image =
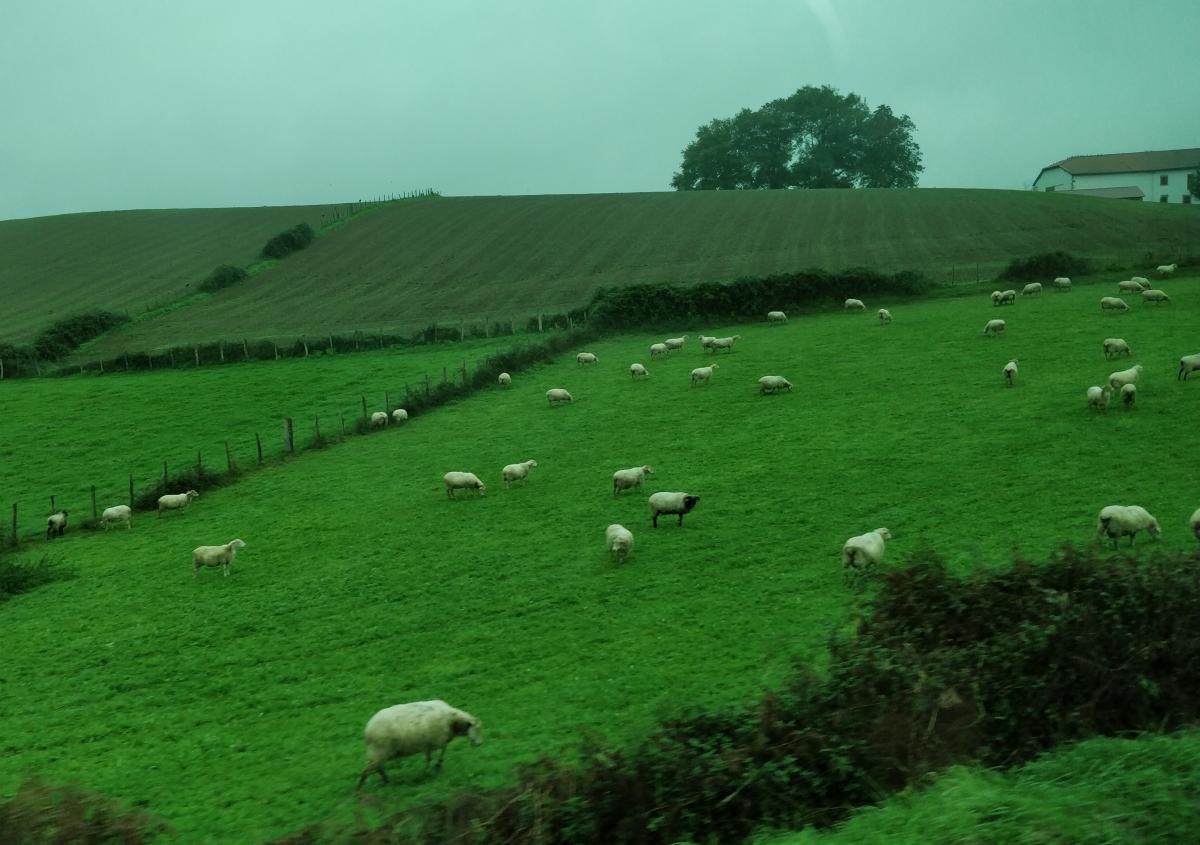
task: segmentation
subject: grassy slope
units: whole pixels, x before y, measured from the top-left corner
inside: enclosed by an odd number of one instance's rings
[[[736,353],[723,356],[711,386],[689,389],[686,373],[705,360],[693,343],[676,359],[650,362],[651,380],[633,385],[626,370],[655,337],[622,337],[594,345],[601,365],[580,371],[570,359],[521,375],[512,387],[445,408],[379,437],[359,438],[208,494],[190,511],[97,538],[71,533],[53,547],[79,568],[79,579],[46,587],[0,607],[5,649],[6,743],[0,761],[0,789],[11,790],[25,773],[79,782],[146,805],[170,819],[188,841],[254,842],[322,817],[350,815],[364,722],[376,708],[401,701],[441,696],[483,718],[487,740],[480,749],[453,746],[441,778],[423,778],[417,759],[394,765],[397,784],[367,789],[365,805],[386,808],[505,780],[514,763],[570,749],[581,726],[634,739],[665,711],[744,700],[781,679],[791,654],[818,661],[829,631],[845,623],[851,604],[836,562],[844,538],[882,524],[893,529],[892,559],[926,541],[956,563],[1005,560],[1013,548],[1038,555],[1065,538],[1088,541],[1099,506],[1142,502],[1160,518],[1168,546],[1191,546],[1185,520],[1197,504],[1193,467],[1170,448],[1193,434],[1200,384],[1174,381],[1177,357],[1194,346],[1200,303],[1196,279],[1174,281],[1175,306],[1101,316],[1098,285],[1002,309],[1011,330],[999,339],[981,337],[982,323],[998,313],[980,296],[895,307],[896,323],[881,329],[869,315],[818,315],[778,327],[744,327]],[[1117,366],[1103,361],[1099,342],[1112,333],[1126,336],[1147,368],[1135,412],[1088,413],[1082,392]],[[644,495],[612,501],[608,482],[613,469],[647,462],[657,468],[649,489],[688,489],[704,497],[684,527],[649,528]],[[190,576],[189,549],[238,536],[249,542],[232,578]],[[474,469],[492,486],[484,499],[446,502],[439,477],[449,469]],[[633,528],[638,546],[624,569],[607,565],[600,537],[611,520]],[[497,481],[501,465],[529,457],[541,462],[525,488],[505,491]],[[790,376],[798,386],[790,396],[758,397],[753,380],[770,371]],[[552,385],[571,388],[578,404],[549,410],[542,394]],[[1022,359],[1021,384],[1010,391],[1001,384],[1000,367],[1014,354]]]
[[[0,342],[26,342],[41,328],[58,318],[97,308],[134,314],[173,301],[191,291],[219,264],[230,263],[243,266],[253,261],[268,238],[303,220],[316,227],[329,206],[171,210],[143,210],[75,214],[0,222],[0,301]]]
[[[1046,756],[1010,774],[960,768],[940,777],[927,789],[909,792],[863,812],[833,833],[806,832],[756,840],[759,845],[1141,845],[1148,842],[1179,843],[1195,841],[1200,821],[1200,733],[1186,732],[1175,736],[1092,740]]]
[[[925,189],[654,193],[560,196],[450,198],[382,209],[294,257],[256,282],[225,291],[208,301],[117,332],[91,350],[97,355],[219,338],[281,336],[382,327],[411,331],[435,320],[502,320],[577,307],[599,286],[654,281],[692,283],[816,267],[868,266],[885,271],[920,268],[940,279],[990,278],[1012,258],[1060,248],[1136,266],[1147,252],[1166,257],[1200,244],[1200,217],[1193,209],[1149,203],[1128,203],[1012,191]]]

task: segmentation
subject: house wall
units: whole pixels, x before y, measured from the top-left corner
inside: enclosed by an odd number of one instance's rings
[[[1135,186],[1143,190],[1146,202],[1159,202],[1161,196],[1166,195],[1169,203],[1182,203],[1187,192],[1187,178],[1189,173],[1194,173],[1195,169],[1188,169],[1135,173],[1119,173],[1072,176],[1061,168],[1055,167],[1043,172],[1034,183],[1034,190],[1043,191],[1050,187],[1060,190],[1076,190],[1111,187]],[[1167,186],[1160,185],[1160,176],[1167,176]],[[1200,205],[1200,200],[1192,198],[1191,203]]]

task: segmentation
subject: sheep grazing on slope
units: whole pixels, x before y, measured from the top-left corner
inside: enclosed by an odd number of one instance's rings
[[[511,386],[512,379],[510,374],[506,372],[501,372],[498,377],[498,383],[501,388],[507,388]]]
[[[1100,302],[1102,311],[1107,310],[1128,311],[1128,306],[1121,298],[1106,296],[1101,298]]]
[[[360,774],[356,789],[361,788],[369,774],[377,773],[384,782],[389,782],[383,766],[390,760],[424,752],[426,757],[426,768],[430,766],[432,752],[440,751],[435,768],[441,769],[446,747],[455,737],[466,736],[473,747],[482,744],[482,724],[479,719],[440,700],[430,700],[397,705],[378,711],[367,723],[364,733],[367,749],[366,765]]]
[[[1087,400],[1089,408],[1093,408],[1101,411],[1106,410],[1112,391],[1108,386],[1102,389],[1098,386],[1093,386],[1088,388],[1087,393]]]
[[[1170,298],[1165,292],[1159,289],[1148,289],[1141,292],[1143,304],[1152,302],[1159,303],[1170,303]]]
[[[1106,338],[1103,342],[1103,348],[1106,359],[1116,356],[1123,353],[1128,356],[1131,355],[1131,349],[1128,343],[1122,338]]]
[[[1179,364],[1179,370],[1177,374],[1177,380],[1187,380],[1190,373],[1195,371],[1200,370],[1200,353],[1181,357]]]
[[[611,555],[615,555],[619,563],[623,563],[634,546],[634,539],[632,533],[621,524],[611,524],[606,529],[605,535],[606,539],[606,548]]]
[[[712,378],[713,371],[720,366],[715,363],[706,367],[696,368],[691,371],[691,386],[695,386],[699,382],[707,382]]]
[[[1013,288],[1002,292],[1001,295],[1001,304],[1015,304],[1017,293]]]
[[[246,547],[245,542],[240,539],[234,539],[227,544],[216,546],[199,546],[192,551],[194,570],[195,577],[202,567],[223,567],[225,577],[229,576],[229,568],[232,564],[239,550]]]
[[[1037,282],[1032,282],[1024,286],[1021,292],[1023,296],[1028,295],[1040,295],[1043,288],[1042,284]]]
[[[62,536],[65,532],[68,520],[68,512],[65,510],[60,510],[50,515],[47,519],[47,539],[57,536]]]
[[[648,377],[649,373],[643,365],[639,363],[635,363],[630,366],[631,379],[637,380],[639,377],[643,378]]]
[[[1125,370],[1111,373],[1108,379],[1108,385],[1115,391],[1117,391],[1125,384],[1137,383],[1143,370],[1143,365],[1136,365]]]
[[[781,376],[774,376],[768,375],[758,379],[761,394],[771,393],[775,393],[781,390],[791,391],[792,385],[787,379]]]
[[[117,505],[105,509],[101,514],[101,522],[107,532],[113,524],[123,522],[126,524],[127,530],[131,528],[131,519],[132,511],[129,505]]]
[[[702,350],[710,349],[712,344],[717,338],[714,336],[707,336],[701,335],[699,338],[700,345]]]
[[[1131,277],[1130,280],[1139,284],[1142,290],[1148,289],[1150,286],[1148,279],[1144,277],[1135,277]]]
[[[1018,373],[1018,359],[1011,359],[1004,367],[1002,372],[1007,386],[1013,386]]]
[[[686,342],[687,336],[683,336],[679,337],[666,339],[662,343],[670,350],[682,349]]]
[[[1160,536],[1160,529],[1156,519],[1140,506],[1108,506],[1101,510],[1098,519],[1098,539],[1102,539],[1106,535],[1112,540],[1114,549],[1116,548],[1120,537],[1129,535],[1131,547],[1134,543],[1134,536],[1143,529],[1156,539]]]
[[[444,474],[444,481],[448,498],[454,499],[456,489],[472,489],[476,491],[478,496],[485,496],[486,488],[482,481],[473,473],[453,471]]]
[[[578,366],[587,366],[597,364],[598,360],[595,354],[588,352],[579,352],[576,357]]]
[[[1166,277],[1172,275],[1176,270],[1178,266],[1176,262],[1168,265],[1159,265],[1156,269],[1157,274],[1161,277]]]
[[[510,486],[511,482],[520,480],[523,481],[527,478],[530,468],[538,466],[536,460],[531,459],[524,462],[507,465],[502,469],[502,477],[506,488]]]
[[[1136,397],[1137,389],[1135,384],[1124,384],[1120,391],[1120,395],[1123,405],[1126,410],[1131,409],[1134,405],[1136,401]]]
[[[391,417],[396,424],[402,424],[408,421],[408,412],[402,408],[398,408],[393,410]]]
[[[848,312],[851,311],[864,311],[866,307],[863,301],[855,298],[847,298],[844,303],[844,310]]]
[[[891,540],[892,536],[887,528],[881,527],[865,534],[852,537],[845,542],[842,553],[843,574],[853,571],[864,572],[880,564],[883,558],[886,540]]]
[[[564,402],[569,403],[573,403],[573,398],[569,392],[565,389],[555,388],[547,391],[546,396],[550,406]]]
[[[648,464],[643,466],[617,470],[613,475],[613,495],[617,496],[621,490],[642,488],[645,475],[654,474],[652,469]]]
[[[1200,509],[1197,509],[1192,515],[1190,519],[1190,524],[1193,533],[1197,540],[1200,540]]]
[[[770,311],[767,315],[767,319],[769,323],[773,323],[782,324],[787,322],[787,317],[784,311]]]
[[[998,290],[994,290],[990,296],[991,301],[994,307],[1000,306],[1002,303],[1002,292]]]
[[[984,335],[989,335],[997,336],[1006,329],[1006,321],[999,319],[988,320],[983,331]]]
[[[885,325],[892,322],[893,317],[889,310],[881,308],[877,311],[878,320],[881,325]]]
[[[1131,279],[1118,282],[1118,291],[1124,293],[1139,293],[1144,290],[1140,282]]]
[[[158,516],[160,517],[164,511],[178,509],[186,509],[190,504],[192,500],[199,497],[199,493],[193,490],[189,490],[185,493],[181,494],[171,494],[160,496],[157,501]]]
[[[1057,277],[1053,280],[1053,284],[1056,289],[1063,292],[1069,292],[1071,289],[1071,279],[1068,277]]]
[[[376,411],[371,414],[370,422],[373,427],[385,427],[388,421],[388,414],[383,411]]]
[[[657,492],[649,497],[649,505],[652,512],[652,526],[657,528],[657,520],[660,515],[678,515],[678,525],[682,526],[683,516],[691,511],[699,501],[700,497],[682,492]]]
[[[737,335],[729,337],[716,338],[712,341],[709,347],[714,353],[721,349],[725,349],[732,352],[734,345],[737,340],[741,339],[741,335]]]
[[[662,343],[656,343],[651,345],[650,350],[651,358],[658,357],[664,355],[668,355],[670,351],[666,345]]]

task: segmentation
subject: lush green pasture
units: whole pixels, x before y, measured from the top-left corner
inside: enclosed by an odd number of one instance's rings
[[[833,833],[807,832],[757,840],[758,845],[1131,845],[1193,842],[1200,824],[1200,735],[1189,731],[1178,735],[1135,739],[1095,739],[1049,755],[1010,774],[966,769],[950,771],[924,790],[913,790],[863,812]]]
[[[69,780],[146,805],[171,820],[186,841],[255,842],[324,817],[347,819],[358,806],[384,810],[506,781],[515,763],[571,753],[582,729],[622,740],[640,736],[663,714],[751,699],[785,675],[792,657],[819,664],[829,633],[848,624],[855,597],[843,586],[838,553],[845,538],[882,525],[892,529],[891,561],[926,542],[955,563],[1042,554],[1062,541],[1091,542],[1098,508],[1111,503],[1142,503],[1160,518],[1167,546],[1190,547],[1187,518],[1200,502],[1193,463],[1179,445],[1194,439],[1200,381],[1176,382],[1177,358],[1197,350],[1200,291],[1194,278],[1169,284],[1175,304],[1101,315],[1098,284],[994,309],[984,296],[893,306],[895,323],[880,328],[872,313],[806,316],[783,326],[708,327],[743,336],[732,354],[705,355],[690,337],[685,351],[668,360],[648,360],[649,336],[618,337],[593,345],[600,365],[580,370],[571,357],[516,376],[511,390],[486,392],[374,437],[360,438],[264,471],[203,497],[190,510],[97,537],[71,532],[52,548],[78,568],[79,578],[45,587],[0,606],[5,731],[0,788],[10,792],[24,775]],[[353,793],[366,719],[380,706],[441,697],[484,720],[484,746],[453,745],[441,776],[425,777],[418,758],[393,764],[394,784]],[[1146,365],[1135,411],[1088,412],[1083,391],[1132,362]],[[230,577],[191,574],[190,548],[238,537],[248,542]],[[702,498],[684,524],[651,529],[645,493],[684,489]],[[474,470],[489,484],[487,497],[448,501],[439,479],[448,470]],[[633,529],[637,545],[625,567],[610,564],[602,548],[604,527],[615,520]],[[646,462],[656,469],[644,493],[611,497],[611,472]],[[528,484],[505,491],[499,477],[503,464],[537,458]],[[791,394],[760,397],[755,381],[762,374],[786,375],[797,386]],[[1123,335],[1138,353],[1128,362],[1105,362],[1100,341]],[[691,368],[715,360],[721,365],[708,386],[688,387]],[[571,389],[575,405],[549,408],[543,394],[551,386]],[[1000,370],[1013,355],[1022,361],[1018,385],[1006,389]],[[1007,318],[1010,330],[998,339],[981,335],[986,319]],[[161,376],[186,393],[198,373],[179,373]],[[651,379],[633,384],[627,366],[646,363]],[[136,428],[151,451],[163,429]],[[259,396],[237,390],[254,416]]]
[[[833,189],[796,191],[713,191],[551,196],[446,198],[382,208],[292,257],[251,284],[235,286],[203,302],[118,331],[88,351],[100,357],[185,342],[340,332],[379,327],[413,331],[435,321],[520,319],[580,306],[598,286],[662,281],[688,284],[821,267],[834,271],[865,266],[885,272],[922,269],[941,282],[991,278],[1013,258],[1062,248],[1107,263],[1146,269],[1200,249],[1200,217],[1193,209],[1152,203],[1131,203],[1015,191],[944,189]]]

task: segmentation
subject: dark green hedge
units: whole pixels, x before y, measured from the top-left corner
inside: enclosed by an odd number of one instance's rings
[[[101,310],[97,310],[58,320],[38,333],[32,344],[32,352],[38,358],[45,361],[56,361],[68,355],[84,343],[117,326],[129,321],[128,316]]]
[[[1088,274],[1091,270],[1091,263],[1089,259],[1061,251],[1045,253],[1014,260],[1008,266],[1001,275],[1001,279],[1016,281],[1038,281],[1045,282],[1057,277],[1064,276],[1068,277]]]
[[[199,286],[200,291],[213,292],[223,289],[239,282],[248,277],[248,273],[242,268],[231,265],[221,265],[215,268],[212,272]]]
[[[302,222],[271,238],[262,249],[262,255],[267,258],[280,259],[311,244],[315,237],[315,233],[308,223]]]

